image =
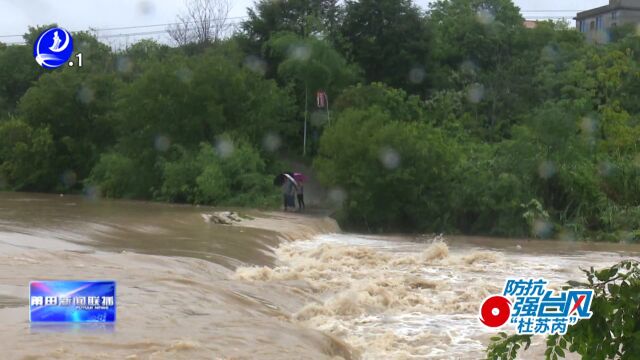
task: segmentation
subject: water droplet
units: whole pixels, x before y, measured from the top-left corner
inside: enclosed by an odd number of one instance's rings
[[[541,219],[538,219],[534,221],[532,228],[533,233],[536,237],[544,239],[548,238],[552,235],[553,231],[553,224],[545,220]]]
[[[85,85],[83,85],[79,90],[77,94],[77,99],[82,103],[86,105],[87,105],[94,101],[95,97],[94,90],[89,87]]]
[[[607,177],[611,175],[614,171],[614,167],[611,163],[607,161],[603,161],[598,165],[598,169],[599,175],[603,177]]]
[[[289,55],[290,59],[294,60],[303,61],[307,61],[311,56],[311,50],[308,46],[301,44],[297,45],[292,45],[289,50]]]
[[[467,60],[460,64],[460,71],[465,74],[469,74],[474,75],[479,71],[479,66],[475,63],[473,61]]]
[[[185,67],[182,67],[177,70],[176,71],[176,76],[181,82],[186,83],[190,82],[191,81],[193,77],[193,73],[189,68]]]
[[[280,137],[278,134],[269,132],[265,135],[262,142],[263,147],[266,151],[273,152],[277,151],[280,147],[282,142]]]
[[[154,146],[157,151],[162,152],[166,152],[170,147],[171,143],[170,139],[166,136],[162,135],[157,135],[154,141]]]
[[[147,16],[151,15],[155,12],[155,8],[154,4],[149,1],[145,0],[141,1],[139,1],[137,5],[137,13],[142,16]]]
[[[554,46],[548,45],[547,45],[542,49],[542,53],[541,55],[544,60],[552,62],[557,62],[559,59],[559,54],[557,50]]]
[[[328,197],[331,203],[336,206],[342,206],[342,205],[347,198],[347,194],[346,191],[341,188],[337,187],[329,190],[328,195]]]
[[[215,143],[215,150],[217,155],[222,158],[225,159],[231,156],[235,150],[233,142],[230,139],[222,137],[218,137],[218,138]]]
[[[482,7],[478,9],[476,13],[476,17],[477,21],[484,25],[488,25],[492,23],[495,19],[495,16],[491,10],[486,8]]]
[[[67,170],[62,174],[61,179],[61,180],[63,184],[66,188],[70,188],[74,186],[76,184],[77,180],[77,176],[75,172],[71,170]]]
[[[591,135],[595,133],[597,129],[597,123],[593,118],[589,117],[585,117],[581,120],[580,124],[580,128],[583,134],[587,135]]]
[[[485,89],[484,85],[478,83],[474,83],[467,88],[467,98],[469,102],[476,104],[481,102],[484,97],[485,93]]]
[[[409,71],[409,81],[414,84],[419,84],[423,82],[425,80],[426,76],[426,71],[421,67],[415,67]]]
[[[401,158],[399,153],[393,149],[389,147],[383,147],[380,152],[380,160],[383,165],[386,169],[391,170],[397,169],[401,162]]]
[[[246,57],[244,62],[244,66],[250,70],[261,75],[265,74],[267,69],[267,65],[265,61],[258,57],[253,55],[250,55]]]
[[[125,56],[121,56],[117,58],[116,63],[116,70],[121,73],[130,73],[133,69],[133,63],[131,59],[129,57]]]
[[[576,241],[577,237],[574,231],[568,228],[562,228],[559,233],[557,238],[563,241]]]
[[[557,171],[555,165],[550,161],[544,161],[539,165],[538,169],[538,173],[541,179],[549,179],[555,175]]]
[[[85,188],[84,195],[85,193],[85,198],[92,201],[98,200],[101,196],[101,192],[99,187],[95,186],[92,185]]]

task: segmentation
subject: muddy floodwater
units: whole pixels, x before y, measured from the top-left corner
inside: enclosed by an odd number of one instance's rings
[[[557,288],[570,279],[583,279],[580,267],[606,267],[626,258],[640,259],[640,246],[627,244],[599,244],[440,236],[369,236],[342,233],[334,221],[328,218],[241,210],[251,218],[230,227],[206,222],[203,215],[216,210],[210,208],[127,201],[109,201],[70,196],[0,193],[0,350],[2,359],[481,359],[491,332],[478,322],[478,309],[484,297],[499,292],[507,277],[546,277]],[[117,280],[117,323],[113,326],[31,326],[28,321],[28,281],[30,280]],[[540,354],[535,348],[521,358],[538,358]]]

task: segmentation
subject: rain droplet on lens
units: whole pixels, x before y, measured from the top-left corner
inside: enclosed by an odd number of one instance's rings
[[[469,102],[476,104],[480,103],[483,99],[485,94],[485,90],[484,85],[477,83],[475,83],[470,85],[467,89],[467,98]]]
[[[328,197],[332,204],[337,206],[341,206],[343,204],[347,197],[347,193],[341,188],[337,187],[329,190]]]
[[[477,21],[484,25],[488,25],[492,23],[495,19],[495,16],[491,10],[486,8],[482,7],[478,9],[476,13],[476,17]]]
[[[116,68],[118,72],[123,73],[130,73],[133,69],[133,63],[131,59],[129,57],[125,56],[121,56],[117,58],[116,63]]]
[[[607,177],[611,175],[613,173],[614,167],[611,163],[607,161],[604,161],[600,163],[598,167],[599,175],[603,177]]]
[[[469,60],[465,60],[460,66],[460,71],[463,73],[475,75],[478,72],[479,68],[475,63]]]
[[[75,172],[71,170],[67,170],[62,174],[61,178],[62,182],[65,187],[66,188],[70,188],[74,186],[76,184],[77,180],[77,176]]]
[[[193,77],[193,73],[190,69],[185,67],[182,67],[177,70],[176,71],[176,76],[181,82],[186,83],[190,82],[191,81]]]
[[[170,147],[171,143],[170,139],[166,136],[162,135],[157,135],[154,141],[154,146],[157,151],[162,152],[166,152]]]
[[[101,193],[99,187],[91,185],[85,188],[85,198],[92,201],[98,200],[101,196]]]
[[[218,137],[215,143],[215,150],[217,155],[221,158],[225,159],[231,156],[235,150],[233,142],[229,139],[224,137]]]
[[[267,65],[265,61],[258,57],[253,55],[248,55],[250,56],[247,56],[244,62],[244,66],[250,70],[261,75],[263,75],[266,73]]]
[[[289,50],[289,58],[293,60],[303,61],[307,61],[311,56],[311,49],[307,46],[303,44],[299,44],[297,45],[292,45]]]
[[[559,60],[559,56],[558,52],[555,47],[548,45],[542,49],[542,57],[543,59],[551,62],[555,62]]]
[[[94,101],[95,97],[94,91],[89,87],[87,85],[83,85],[78,91],[77,95],[77,99],[82,103],[86,105],[87,105]]]
[[[591,135],[596,132],[597,128],[597,124],[595,120],[591,117],[585,117],[581,120],[580,124],[580,128],[583,134],[587,135]]]
[[[423,82],[425,80],[426,76],[426,71],[421,67],[415,67],[410,70],[409,77],[409,81],[414,84],[419,84]]]
[[[384,167],[389,170],[393,170],[397,168],[400,164],[401,158],[398,152],[393,149],[389,147],[385,147],[381,149],[379,156],[380,156],[380,160]]]
[[[538,171],[540,178],[545,179],[549,179],[555,175],[556,173],[556,168],[554,164],[550,161],[544,161],[538,166]]]
[[[562,228],[559,233],[557,237],[561,240],[564,241],[576,241],[577,237],[574,231],[568,228]]]
[[[151,15],[155,12],[155,8],[154,4],[149,1],[145,0],[141,1],[139,1],[137,5],[137,11],[139,15],[143,16],[147,16]]]
[[[534,221],[532,230],[534,235],[539,238],[545,239],[550,238],[553,232],[553,224],[545,220],[539,219],[538,219]]]
[[[278,134],[269,132],[265,135],[262,142],[263,147],[266,151],[273,152],[277,151],[280,147],[282,142],[280,137]]]

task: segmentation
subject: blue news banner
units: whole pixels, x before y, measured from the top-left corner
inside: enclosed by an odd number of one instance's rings
[[[115,322],[116,314],[116,281],[31,281],[30,286],[30,293],[29,297],[31,322],[70,322],[93,323],[110,323]]]

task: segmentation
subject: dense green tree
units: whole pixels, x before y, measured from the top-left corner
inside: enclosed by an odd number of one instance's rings
[[[254,8],[248,8],[248,15],[249,19],[242,24],[242,28],[246,37],[254,44],[254,51],[259,49],[275,34],[279,32],[290,32],[302,37],[321,34],[327,36],[333,33],[340,20],[340,8],[336,0],[300,0],[278,1],[259,0],[254,4]]]
[[[54,160],[54,146],[52,137],[47,128],[33,128],[20,119],[11,118],[0,122],[0,189],[40,191],[51,190],[58,181],[56,171],[51,167]]]
[[[319,153],[314,165],[322,182],[329,186],[342,189],[346,195],[341,216],[351,225],[373,231],[413,228],[422,231],[444,230],[449,224],[446,209],[450,200],[450,178],[460,155],[455,145],[439,130],[419,122],[398,122],[390,118],[389,114],[374,106],[365,110],[348,110],[339,114],[336,124],[327,129],[321,140]]]
[[[329,121],[324,111],[314,112],[312,120],[309,108],[315,108],[315,93],[323,89],[331,100],[346,87],[354,83],[359,77],[359,69],[349,64],[327,41],[314,38],[302,38],[290,33],[280,33],[274,35],[266,45],[267,52],[278,64],[277,75],[281,83],[291,85],[297,97],[299,108],[302,112],[301,117],[306,117],[309,129],[312,125],[316,133]]]
[[[27,92],[19,102],[18,112],[25,122],[34,128],[48,127],[55,145],[55,156],[52,161],[59,174],[69,171],[74,172],[78,178],[85,178],[101,152],[115,141],[113,125],[106,115],[113,105],[113,100],[118,84],[111,75],[88,74],[72,69],[63,71],[53,72],[41,77]]]
[[[432,74],[429,62],[431,39],[430,29],[427,22],[418,7],[409,0],[362,0],[362,1],[346,1],[345,17],[340,30],[339,47],[349,60],[354,62],[363,68],[367,82],[382,82],[394,87],[405,89],[411,92],[424,94]]]

